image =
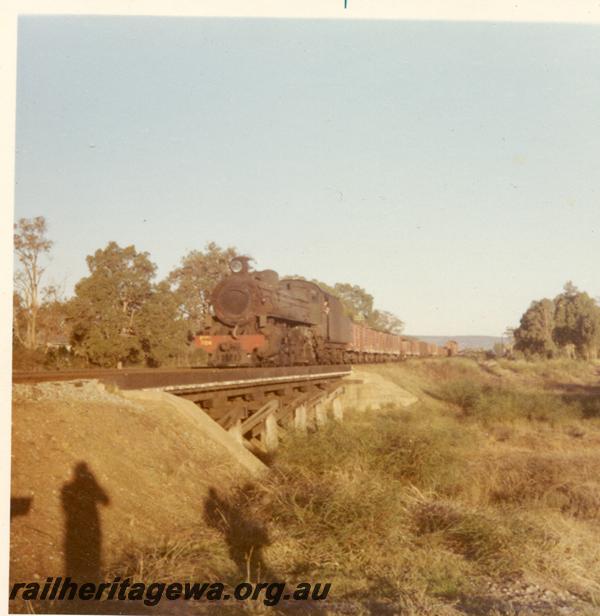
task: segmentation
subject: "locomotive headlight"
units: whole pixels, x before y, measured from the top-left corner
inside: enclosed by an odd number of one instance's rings
[[[244,265],[242,261],[237,258],[233,258],[230,262],[229,266],[232,273],[240,273],[244,269]]]

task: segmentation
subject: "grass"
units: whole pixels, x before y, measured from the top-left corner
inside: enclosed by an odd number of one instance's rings
[[[511,422],[524,420],[542,422],[557,423],[581,419],[584,414],[588,416],[594,415],[595,411],[589,412],[581,400],[573,400],[543,391],[538,391],[534,389],[518,390],[511,386],[483,384],[464,379],[457,379],[442,384],[435,390],[435,394],[440,399],[457,407],[463,416],[485,424],[493,422]]]
[[[516,361],[504,359],[500,359],[497,363],[502,369],[507,370],[519,375],[524,375],[549,380],[555,379],[561,381],[568,379],[581,379],[588,380],[597,378],[597,369],[600,364],[598,361],[594,362],[587,362],[571,359],[557,359],[538,361],[535,362],[522,360]]]
[[[224,527],[205,528],[143,557],[144,571],[140,569],[140,555],[119,566],[141,574],[181,579],[203,573],[229,580],[243,576],[243,566],[236,565],[235,544],[253,529],[260,529],[257,547],[272,579],[332,581],[335,599],[356,613],[457,614],[456,600],[480,596],[483,581],[534,580],[545,589],[574,591],[593,606],[600,596],[600,416],[597,397],[569,396],[553,389],[558,381],[590,383],[596,368],[563,361],[533,365],[503,362],[485,366],[461,359],[446,361],[435,360],[369,368],[418,395],[420,401],[408,410],[394,408],[368,415],[347,410],[344,424],[330,425],[308,436],[288,434],[274,461],[269,477],[259,485],[242,487],[234,494],[219,494],[222,510],[242,512],[241,518],[228,517]],[[242,520],[250,526],[236,536],[230,529]]]

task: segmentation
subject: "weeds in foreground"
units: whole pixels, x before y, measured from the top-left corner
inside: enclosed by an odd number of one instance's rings
[[[236,508],[268,532],[269,542],[261,544],[269,570],[288,582],[325,580],[333,582],[335,599],[355,607],[355,613],[453,614],[456,600],[480,597],[483,580],[533,579],[551,589],[568,589],[589,600],[600,591],[600,548],[597,541],[600,518],[600,426],[595,414],[596,402],[550,393],[542,387],[517,388],[478,370],[475,364],[462,362],[427,362],[418,366],[380,367],[388,375],[395,371],[397,380],[408,373],[412,389],[421,388],[421,402],[408,410],[392,409],[374,414],[347,413],[345,424],[326,427],[306,437],[289,434],[275,458],[269,477],[243,494],[219,495],[225,509]],[[153,570],[145,557],[143,572],[167,572],[174,577],[209,572],[215,579],[236,576],[235,558],[222,546],[228,532],[212,529],[187,544],[149,556],[154,560]],[[142,573],[140,555],[128,568]],[[436,372],[435,386],[429,377]]]

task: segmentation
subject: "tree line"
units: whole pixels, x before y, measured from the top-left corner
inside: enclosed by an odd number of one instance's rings
[[[76,283],[73,297],[66,299],[56,286],[42,286],[45,264],[53,245],[44,216],[31,219],[21,218],[14,227],[15,268],[13,302],[13,368],[18,369],[98,366],[111,367],[130,365],[156,366],[175,365],[185,366],[201,362],[203,351],[193,348],[193,337],[202,330],[210,313],[210,293],[218,281],[229,273],[229,261],[240,253],[235,247],[222,248],[212,241],[202,250],[193,250],[181,258],[180,263],[162,280],[156,280],[157,267],[147,252],[140,252],[133,246],[120,247],[114,240],[85,258],[90,273]],[[383,331],[401,333],[404,323],[391,313],[374,309],[374,298],[358,285],[337,282],[333,287],[314,280],[327,291],[340,298],[348,315]]]
[[[545,298],[533,302],[521,318],[519,326],[513,332],[515,350],[523,353],[528,357],[554,358],[559,357],[578,357],[584,359],[596,359],[600,351],[600,304],[585,292],[580,291],[571,281],[564,285],[563,292],[552,299]]]

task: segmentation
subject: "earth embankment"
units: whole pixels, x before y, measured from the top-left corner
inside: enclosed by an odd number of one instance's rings
[[[10,577],[12,581],[27,581],[74,573],[93,576],[139,549],[148,549],[177,534],[204,525],[204,508],[210,489],[217,485],[221,489],[262,472],[266,467],[191,403],[160,392],[111,393],[93,382],[80,386],[52,383],[34,386],[15,386],[13,393]]]

